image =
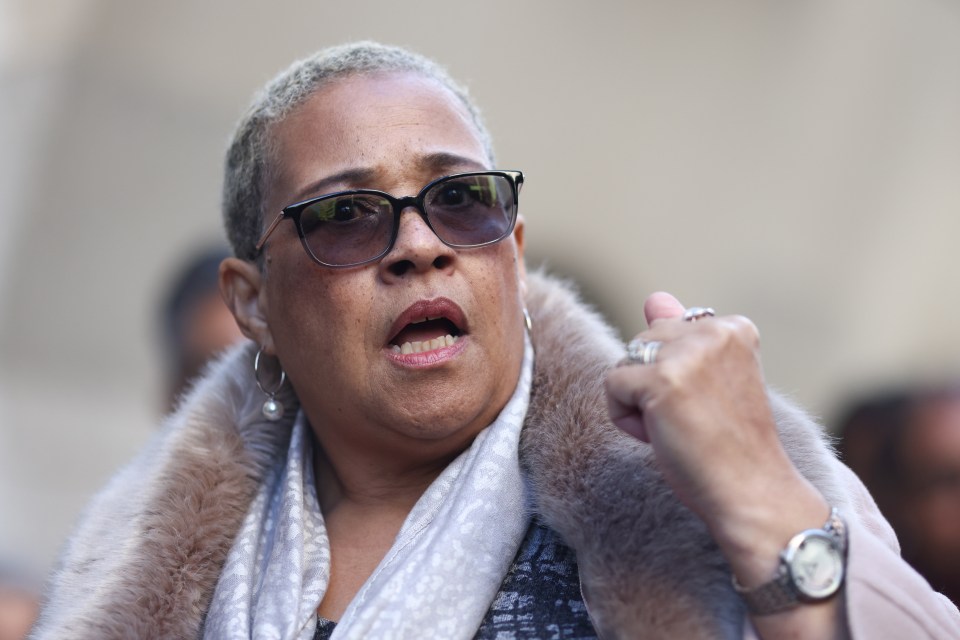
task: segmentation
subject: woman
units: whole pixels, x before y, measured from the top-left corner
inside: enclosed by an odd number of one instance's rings
[[[954,634],[958,613],[898,559],[895,540],[860,484],[832,456],[812,422],[765,391],[758,362],[756,330],[747,320],[684,307],[666,293],[651,296],[645,309],[650,328],[631,343],[627,358],[613,332],[564,285],[523,268],[524,228],[515,206],[523,174],[496,170],[488,136],[468,97],[435,64],[402,50],[364,43],[329,50],[294,65],[266,88],[237,128],[227,159],[223,206],[235,256],[221,265],[221,290],[250,344],[227,354],[189,394],[158,440],[99,495],[66,551],[35,636],[122,637],[598,637],[837,637],[894,632],[915,637]],[[802,596],[778,574],[779,553],[790,540],[803,538],[823,557],[803,556],[820,591]]]

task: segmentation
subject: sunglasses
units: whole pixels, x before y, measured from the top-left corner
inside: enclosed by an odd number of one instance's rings
[[[518,194],[524,180],[520,171],[482,171],[449,175],[430,182],[417,195],[398,198],[381,191],[361,189],[338,192],[311,199],[285,207],[262,235],[255,247],[258,253],[282,220],[288,218],[293,220],[304,248],[313,261],[327,267],[352,267],[379,260],[391,250],[397,238],[403,209],[414,207],[437,237],[446,245],[453,248],[470,248],[495,244],[510,235],[516,223]]]

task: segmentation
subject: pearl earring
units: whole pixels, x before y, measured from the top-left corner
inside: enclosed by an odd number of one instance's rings
[[[276,395],[285,383],[285,374],[281,366],[278,385],[269,390],[265,389],[261,381],[261,356],[264,351],[262,347],[257,353],[255,358],[254,365],[255,380],[258,387],[262,392],[268,396],[262,406],[262,413],[265,418],[272,422],[276,422],[282,418],[284,411],[284,407],[282,403],[276,399]]]

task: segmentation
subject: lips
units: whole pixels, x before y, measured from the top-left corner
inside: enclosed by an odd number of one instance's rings
[[[446,298],[419,301],[407,308],[391,326],[388,346],[394,353],[407,354],[428,352],[452,346],[458,341],[461,336],[467,333],[466,320],[463,312],[457,304]]]

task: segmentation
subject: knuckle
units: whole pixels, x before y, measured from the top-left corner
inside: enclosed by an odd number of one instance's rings
[[[757,348],[759,345],[759,332],[755,324],[747,317],[740,315],[731,315],[723,318],[721,322],[714,323],[717,332],[716,339],[722,344],[726,346],[731,346],[737,344],[746,346],[750,348]]]
[[[685,388],[687,382],[690,376],[690,366],[688,358],[680,357],[676,357],[664,361],[657,366],[656,373],[658,387],[669,393]]]
[[[738,336],[742,342],[754,348],[759,346],[760,338],[759,331],[756,325],[748,318],[742,315],[735,315],[732,318]]]
[[[614,366],[605,373],[604,380],[604,387],[608,394],[612,392],[618,383],[618,379],[622,374],[621,369],[624,367]]]

